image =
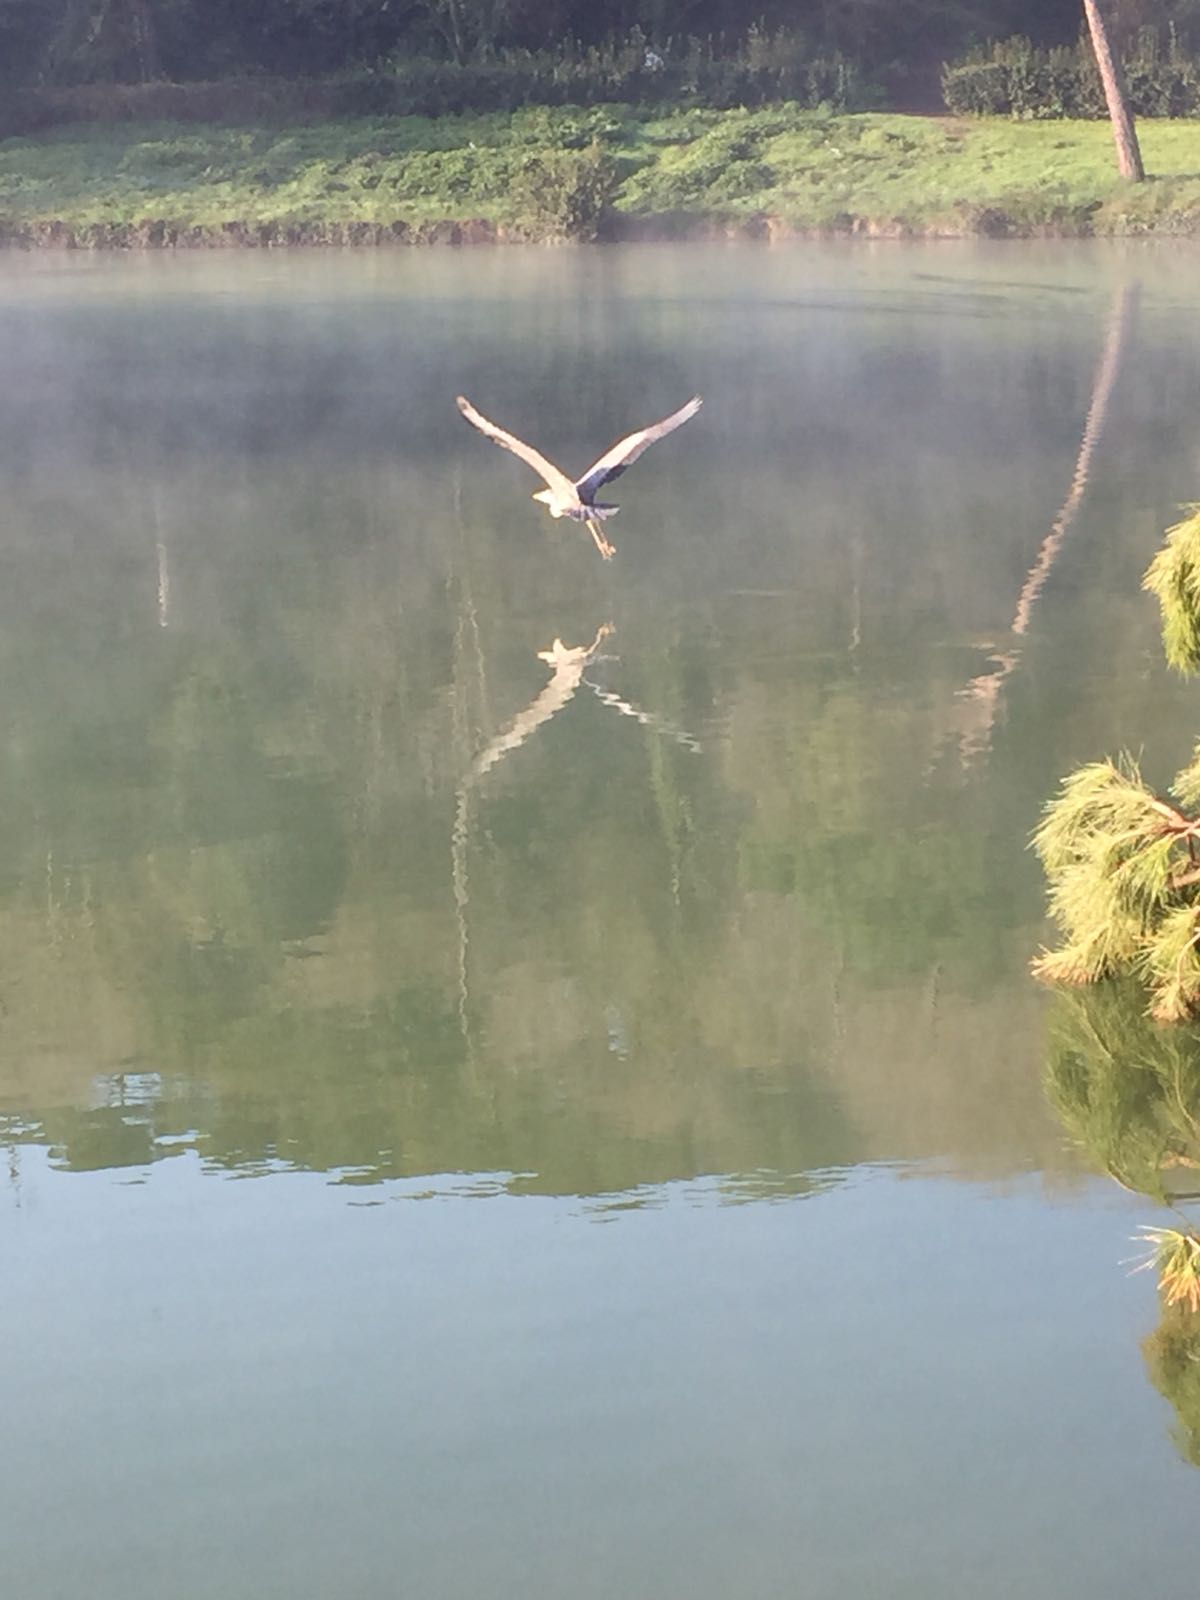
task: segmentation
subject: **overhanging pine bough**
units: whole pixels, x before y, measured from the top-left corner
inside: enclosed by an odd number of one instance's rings
[[[1172,1022],[1200,1014],[1200,744],[1191,762],[1177,775],[1168,799],[1146,784],[1137,763],[1129,756],[1084,766],[1067,778],[1033,838],[1050,884],[1050,910],[1065,936],[1061,947],[1043,953],[1034,964],[1034,974],[1050,982],[1081,984],[1132,973],[1147,985],[1153,1017]],[[1200,511],[1171,529],[1143,584],[1160,599],[1167,659],[1180,671],[1200,673]]]

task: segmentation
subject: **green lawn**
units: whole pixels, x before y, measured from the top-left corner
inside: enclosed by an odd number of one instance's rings
[[[180,233],[236,227],[302,237],[362,224],[375,229],[477,219],[532,237],[564,230],[550,225],[563,187],[539,197],[530,159],[570,164],[559,152],[603,151],[616,168],[616,214],[673,229],[775,218],[783,228],[939,232],[1190,232],[1200,227],[1200,122],[1144,122],[1140,131],[1150,181],[1133,187],[1117,180],[1110,131],[1104,123],[933,120],[884,114],[835,115],[783,105],[751,112],[684,110],[665,116],[622,106],[439,118],[386,118],[255,129],[192,125],[71,125],[43,135],[0,142],[0,231],[11,237],[43,234],[51,223],[82,233],[158,224]]]

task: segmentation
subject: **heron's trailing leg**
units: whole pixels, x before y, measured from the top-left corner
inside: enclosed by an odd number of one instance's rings
[[[607,561],[615,555],[615,547],[607,539],[603,532],[600,522],[594,518],[586,518],[586,524],[601,555]]]

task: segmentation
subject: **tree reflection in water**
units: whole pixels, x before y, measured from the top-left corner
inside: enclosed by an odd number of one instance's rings
[[[140,300],[47,301],[6,321],[16,381],[0,399],[8,463],[0,602],[0,1031],[0,1110],[69,1163],[128,1165],[192,1148],[214,1170],[305,1167],[364,1180],[476,1171],[566,1194],[610,1193],[704,1175],[778,1174],[802,1187],[855,1162],[937,1160],[972,1178],[1059,1167],[1062,1151],[1035,1072],[1042,1013],[1024,971],[1041,912],[1036,870],[1020,845],[1064,755],[1106,736],[1115,690],[1140,728],[1155,716],[1136,593],[1118,583],[1058,588],[1071,540],[1045,589],[985,765],[962,771],[957,690],[980,670],[978,641],[1009,625],[1014,596],[1077,451],[1100,339],[1086,297],[948,292],[910,279],[847,317],[841,295],[798,298],[794,263],[765,298],[745,295],[744,264],[714,250],[695,289],[697,254],[629,257],[648,292],[577,295],[573,269],[535,261],[498,318],[490,267],[440,265],[428,315],[377,318],[315,264],[281,297],[183,295],[168,338]],[[723,396],[703,451],[679,452],[646,487],[646,539],[594,587],[565,545],[522,538],[519,512],[465,522],[481,498],[454,490],[477,470],[455,417],[429,405],[449,350],[507,370],[516,404],[545,407],[547,374],[578,402],[555,423],[564,449],[615,401],[630,372],[703,367]],[[1187,342],[1135,318],[1119,388],[1138,412],[1159,417],[1164,459],[1191,408],[1194,363]],[[585,646],[608,615],[620,624],[620,680],[589,665],[557,712],[501,759],[514,707],[546,708],[565,683],[534,656],[556,634]],[[1100,537],[1143,516],[1147,481],[1127,473],[1085,503]],[[469,850],[470,983],[465,978],[455,822]]]

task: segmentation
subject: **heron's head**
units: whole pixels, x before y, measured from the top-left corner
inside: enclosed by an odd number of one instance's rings
[[[557,516],[561,516],[561,512],[555,507],[552,491],[548,489],[544,489],[533,493],[532,499],[545,505],[551,510],[552,515]]]

